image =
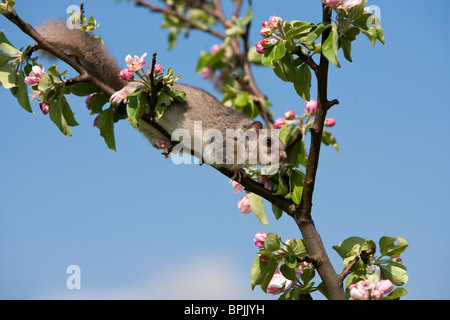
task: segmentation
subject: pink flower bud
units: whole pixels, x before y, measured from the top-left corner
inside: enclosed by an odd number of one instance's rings
[[[275,121],[274,125],[276,129],[279,129],[285,126],[286,124],[284,119],[282,118],[277,118]]]
[[[134,77],[133,73],[128,69],[124,69],[120,71],[120,77],[122,80],[131,81]]]
[[[382,280],[379,280],[376,285],[376,289],[381,291],[383,294],[387,294],[391,292],[392,291],[394,286],[392,282],[390,280],[386,279]]]
[[[262,27],[262,28],[260,32],[260,33],[263,38],[267,38],[271,36],[273,31],[272,30],[270,27]]]
[[[212,66],[206,66],[202,68],[200,72],[203,78],[203,79],[207,80],[215,78],[214,77],[214,70]]]
[[[254,237],[254,242],[257,247],[262,248],[264,247],[264,242],[266,238],[267,234],[264,232],[258,232]]]
[[[245,195],[239,200],[238,205],[238,207],[241,212],[245,214],[251,212],[251,208],[249,202],[249,201],[246,195]]]
[[[331,7],[335,8],[342,4],[343,0],[322,0],[322,2]]]
[[[317,101],[313,99],[309,100],[311,101],[306,101],[305,104],[305,111],[310,114],[315,114],[317,109]]]
[[[257,53],[262,54],[266,51],[267,48],[264,47],[262,43],[264,39],[260,41],[255,44],[256,49]]]
[[[269,27],[267,28],[271,28],[271,25],[269,21],[263,21],[262,26],[262,28]]]
[[[210,49],[210,53],[214,55],[218,53],[219,51],[223,49],[223,44],[217,44],[213,45]]]
[[[292,281],[285,278],[280,272],[274,274],[267,288],[267,293],[269,294],[276,295],[282,292],[285,292],[290,289],[291,285],[292,285]]]
[[[48,102],[47,101],[43,101],[39,103],[40,108],[43,114],[46,115],[48,114],[49,110],[49,106],[50,106]]]
[[[324,123],[326,127],[332,127],[334,126],[336,122],[335,119],[331,118],[327,118]]]
[[[268,176],[266,175],[261,175],[261,179],[259,181],[260,184],[263,184],[266,189],[271,190],[271,183],[269,179],[268,181]]]
[[[383,298],[383,292],[379,290],[375,289],[371,294],[372,298],[376,300],[381,300],[379,299]]]
[[[355,300],[368,300],[369,298],[369,294],[367,290],[366,292],[365,285],[362,283],[365,281],[360,281],[359,283],[353,284],[349,286],[350,292],[350,296]]]
[[[235,189],[234,193],[238,193],[243,190],[243,186],[237,182],[233,180],[230,179],[230,185]]]
[[[285,112],[284,116],[286,120],[290,120],[294,119],[296,114],[295,113],[292,108],[291,110],[290,110],[286,112]]]
[[[283,19],[277,16],[271,16],[269,19],[271,26],[275,29],[280,29],[283,24]]]
[[[164,72],[164,70],[160,64],[156,64],[158,65],[155,65],[154,70],[155,75],[162,75]]]

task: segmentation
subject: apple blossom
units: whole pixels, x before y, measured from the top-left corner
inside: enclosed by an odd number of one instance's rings
[[[257,247],[262,248],[264,247],[264,242],[266,238],[267,234],[266,232],[258,232],[254,237],[254,243]]]
[[[212,66],[206,66],[202,68],[200,72],[203,78],[203,79],[207,80],[215,78],[214,77],[214,70]]]
[[[335,119],[331,118],[327,118],[324,123],[326,127],[332,127],[334,126],[336,122]]]
[[[369,298],[368,286],[370,285],[370,281],[368,280],[366,281],[362,280],[355,284],[350,285],[349,288],[350,292],[350,296],[355,300],[368,300]],[[366,282],[369,281],[369,283]]]
[[[271,36],[273,31],[271,30],[273,29],[268,26],[264,27],[264,25],[261,29],[260,33],[263,38],[267,38]]]
[[[286,124],[285,120],[282,118],[277,118],[275,121],[274,125],[276,129],[279,129],[285,126]]]
[[[263,184],[266,189],[271,190],[271,183],[269,179],[268,181],[268,176],[266,175],[261,175],[261,177],[259,181],[260,184]]]
[[[331,7],[335,8],[342,4],[343,0],[322,0],[323,3]]]
[[[213,45],[210,49],[210,53],[212,54],[216,54],[221,50],[222,50],[224,46],[222,45],[224,44],[217,44]]]
[[[238,207],[241,212],[245,214],[251,212],[251,209],[249,201],[246,195],[244,195],[238,202]]]
[[[386,279],[381,279],[383,280],[379,280],[376,285],[376,290],[378,290],[382,292],[383,294],[387,294],[391,292],[392,291],[394,286],[392,282],[390,280]]]
[[[255,44],[256,49],[257,53],[262,54],[265,52],[267,48],[270,41],[266,39],[263,39]]]
[[[125,61],[128,67],[128,68],[131,72],[135,72],[141,69],[145,64],[144,58],[147,56],[147,53],[145,53],[141,55],[141,57],[136,56],[136,55],[133,57],[132,58],[130,54],[126,56]]]
[[[32,69],[32,70],[29,74],[24,80],[27,85],[32,86],[39,84],[40,81],[43,73],[44,73],[44,67],[37,66],[33,66]]]
[[[310,114],[315,114],[317,109],[317,101],[313,99],[310,100],[305,102],[305,111]]]

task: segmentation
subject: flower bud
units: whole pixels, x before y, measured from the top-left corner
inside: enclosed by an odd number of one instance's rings
[[[283,19],[277,16],[271,16],[269,19],[271,26],[275,29],[280,29],[283,24]]]
[[[276,129],[279,129],[285,126],[286,124],[284,119],[282,118],[277,118],[275,121],[274,125]]]
[[[204,80],[209,80],[214,78],[214,70],[212,66],[206,66],[202,68],[200,72]]]
[[[322,2],[329,6],[333,8],[335,8],[342,4],[343,0],[322,0]]]
[[[286,120],[290,120],[294,119],[296,114],[295,113],[293,109],[290,110],[286,112],[285,112],[284,116]]]
[[[335,119],[331,118],[327,118],[324,123],[326,127],[332,127],[334,126],[336,122]]]
[[[164,72],[164,70],[160,64],[156,64],[158,65],[155,65],[154,70],[155,75],[162,75]]]
[[[278,272],[279,273],[276,272],[273,276],[267,288],[267,293],[269,294],[276,295],[282,292],[285,292],[290,289],[291,285],[292,285],[292,281],[285,278],[282,274]]]
[[[134,77],[133,73],[128,69],[124,69],[120,71],[120,77],[122,80],[131,81]]]
[[[376,300],[379,300],[383,298],[383,292],[379,290],[375,289],[371,294],[372,298]]]
[[[351,298],[355,300],[368,300],[369,298],[369,293],[365,289],[364,281],[360,281],[359,283],[353,284],[349,286],[350,294]]]
[[[223,44],[217,44],[213,45],[210,49],[210,53],[214,55],[218,53],[219,51],[223,49]]]
[[[238,193],[243,190],[243,186],[237,182],[233,180],[230,179],[230,185],[235,189],[234,193]]]
[[[249,202],[249,201],[246,195],[244,195],[238,202],[238,207],[241,212],[245,214],[251,212],[251,208]]]
[[[43,101],[39,103],[39,106],[41,110],[44,115],[47,115],[49,111],[49,106],[50,106],[48,102],[47,101]]]
[[[264,38],[269,38],[272,34],[273,31],[272,30],[270,27],[262,27],[261,31],[260,32],[261,36]]]
[[[392,282],[391,281],[387,279],[382,279],[384,280],[379,280],[376,285],[376,290],[378,290],[382,292],[383,294],[387,294],[391,292],[394,286]]]
[[[305,111],[310,114],[314,115],[316,113],[317,107],[317,101],[313,99],[309,100],[311,101],[306,101],[305,104]]]
[[[266,238],[267,235],[266,232],[258,232],[254,237],[254,243],[257,247],[262,248],[264,247],[264,242]]]

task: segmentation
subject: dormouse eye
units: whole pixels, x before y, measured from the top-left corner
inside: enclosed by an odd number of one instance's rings
[[[270,147],[272,144],[272,140],[269,138],[267,138],[265,142],[266,146]]]

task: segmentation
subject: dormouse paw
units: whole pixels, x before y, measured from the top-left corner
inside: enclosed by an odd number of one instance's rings
[[[122,89],[113,94],[110,99],[110,101],[112,104],[119,105],[123,103],[126,104],[127,102],[127,94],[126,90]]]
[[[241,182],[241,179],[246,177],[246,173],[245,169],[241,168],[236,170],[231,178],[232,180],[236,180],[237,182]]]
[[[170,151],[173,147],[172,143],[169,139],[158,137],[156,137],[152,139],[152,143],[156,148],[161,149],[163,150],[162,154],[166,157],[164,158],[168,158]]]

